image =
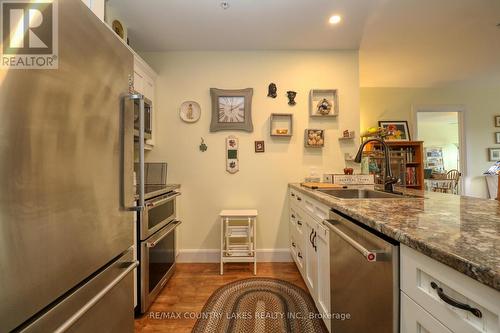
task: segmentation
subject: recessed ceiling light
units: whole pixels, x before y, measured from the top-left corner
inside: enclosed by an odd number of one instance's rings
[[[342,19],[340,15],[334,15],[329,18],[329,23],[332,24],[336,24],[340,23]]]

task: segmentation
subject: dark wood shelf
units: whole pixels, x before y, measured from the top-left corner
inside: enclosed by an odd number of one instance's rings
[[[417,184],[406,185],[406,187],[423,190],[424,179],[423,148],[423,141],[385,141],[390,150],[392,150],[395,154],[399,150],[404,149],[402,150],[410,149],[413,151],[413,155],[412,162],[405,162],[406,167],[411,168],[415,168]],[[381,148],[381,145],[378,143],[371,143],[367,145],[367,151]],[[403,156],[399,157],[392,157],[391,161],[393,166],[396,163],[402,163],[401,160],[406,157]],[[383,158],[377,156],[376,159]]]

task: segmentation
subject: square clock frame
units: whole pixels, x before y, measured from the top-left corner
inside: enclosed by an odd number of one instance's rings
[[[251,88],[235,90],[227,90],[212,88],[210,90],[212,106],[212,115],[210,128],[210,132],[213,132],[227,130],[238,130],[250,132],[253,132],[253,125],[251,115],[251,107],[252,103],[253,89]]]

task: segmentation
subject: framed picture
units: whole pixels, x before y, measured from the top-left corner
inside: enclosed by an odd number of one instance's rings
[[[496,144],[500,144],[500,132],[495,132],[495,142]]]
[[[500,116],[495,116],[495,127],[500,127]]]
[[[379,126],[385,129],[387,133],[386,140],[399,141],[411,141],[409,130],[408,123],[407,121],[378,121]]]
[[[253,128],[251,112],[253,89],[251,88],[236,90],[227,90],[212,88],[210,90],[212,105],[212,116],[210,128],[210,132],[213,132],[225,130],[238,130],[252,132]]]
[[[500,148],[490,148],[488,149],[489,153],[489,161],[491,162],[495,162],[500,161]]]
[[[255,141],[255,152],[258,153],[265,152],[265,145],[264,141]]]
[[[324,145],[324,130],[320,129],[306,129],[304,135],[305,147],[310,148],[322,148]]]

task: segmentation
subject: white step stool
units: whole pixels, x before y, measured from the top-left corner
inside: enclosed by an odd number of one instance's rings
[[[256,275],[256,221],[258,214],[257,210],[224,210],[219,213],[221,220],[221,233],[220,274],[223,275],[223,266],[224,262],[254,262],[254,275]]]

